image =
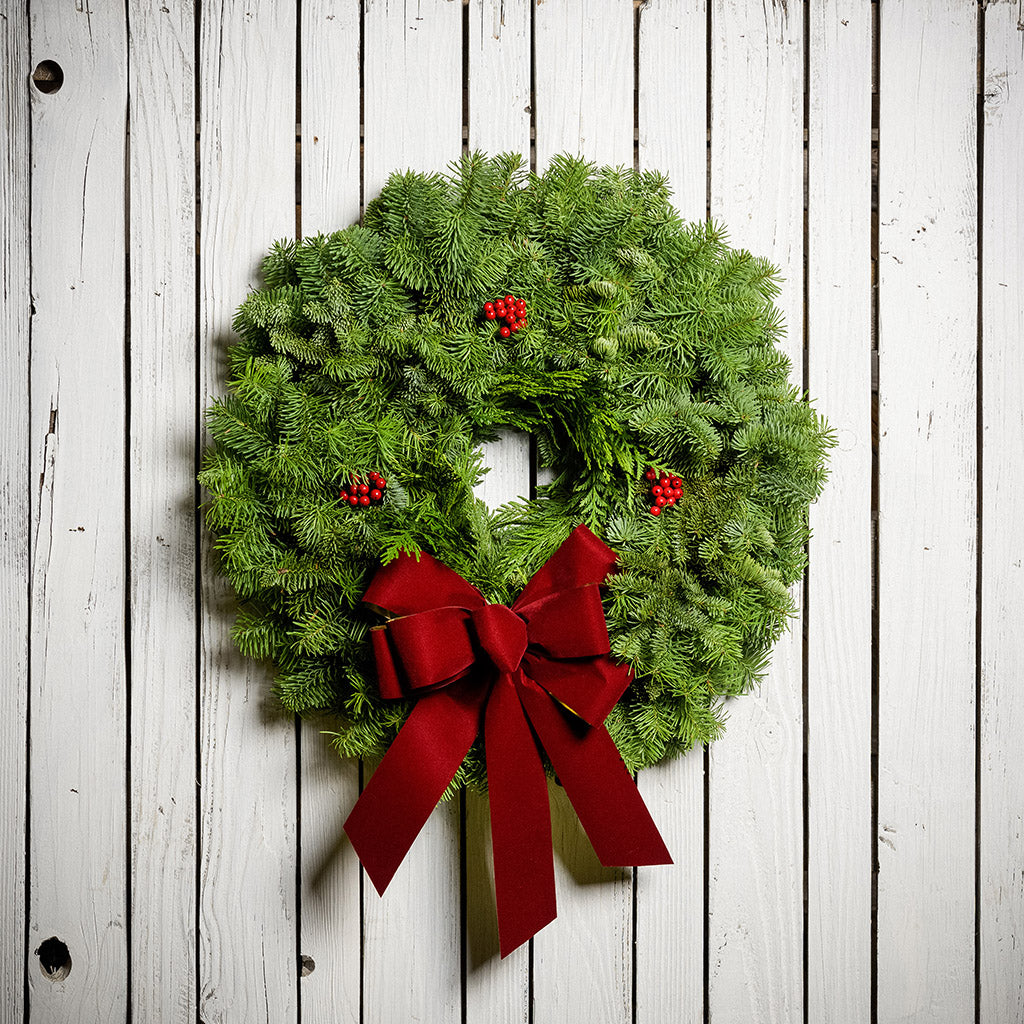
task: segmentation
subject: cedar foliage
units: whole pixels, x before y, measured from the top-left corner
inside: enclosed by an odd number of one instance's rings
[[[581,520],[621,556],[605,598],[613,655],[629,663],[637,677],[606,723],[629,768],[638,769],[720,735],[725,697],[741,693],[758,680],[794,606],[787,589],[804,571],[808,505],[822,488],[831,431],[789,380],[789,360],[775,347],[785,328],[776,306],[778,275],[770,263],[730,246],[715,223],[684,224],[670,205],[666,178],[559,157],[542,176],[526,173],[518,156],[470,154],[442,174],[395,173],[358,226],[273,246],[263,263],[263,284],[237,310],[227,393],[207,410],[211,444],[200,476],[220,561],[241,602],[233,637],[244,654],[274,662],[277,694],[289,710],[336,717],[335,745],[344,756],[380,755],[388,748],[411,705],[378,698],[368,636],[374,618],[359,602],[376,567],[403,552],[427,550],[475,584],[490,601],[507,603]],[[491,514],[472,493],[483,472],[479,444],[506,427],[530,433],[553,482]],[[505,340],[481,314],[483,303],[507,292],[526,298],[529,327]],[[685,498],[658,518],[649,514],[643,472],[650,465],[684,478]],[[353,509],[338,499],[341,482],[373,469],[387,478],[386,500],[378,509]],[[487,782],[479,740],[453,784]]]

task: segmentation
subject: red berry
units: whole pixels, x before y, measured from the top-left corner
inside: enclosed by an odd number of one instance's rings
[[[504,338],[508,338],[511,333],[510,328],[506,326],[502,326],[500,330],[500,335]]]
[[[678,487],[673,487],[673,495],[676,499],[682,497],[683,491],[682,493],[682,488]]]
[[[494,311],[494,305],[491,301],[484,304],[484,312]]]
[[[367,484],[359,484],[358,491],[360,495],[367,495],[370,489]]]
[[[661,514],[661,508],[657,506],[650,507],[650,514],[657,516]]]
[[[368,495],[362,495],[358,500],[361,506],[369,506],[370,502],[370,499]]]
[[[499,316],[504,316],[506,311],[505,305],[503,301],[499,300],[495,305],[495,309]]]
[[[668,503],[668,499],[663,494],[655,497],[655,502],[658,506],[663,507]]]
[[[666,499],[666,505],[671,506],[675,504],[677,499],[673,496],[671,496]]]
[[[653,497],[657,497],[662,495],[664,489],[658,485],[654,485],[651,489],[651,493]]]
[[[354,495],[349,495],[347,499],[349,504],[352,506],[355,506],[359,504],[359,500],[358,496]]]
[[[375,488],[370,491],[369,497],[370,497],[372,501],[380,501],[382,498],[382,490]]]
[[[485,311],[485,317],[490,320],[496,319],[497,313],[493,308]]]
[[[513,320],[509,325],[509,330],[512,334],[518,332],[519,328],[518,322]]]
[[[645,478],[650,481],[654,481],[658,479],[658,476],[654,469],[649,468],[645,473]]]
[[[515,297],[511,294],[505,295],[504,301],[506,305],[515,302]]]
[[[384,490],[386,486],[386,481],[382,476],[378,476],[375,482],[376,482],[377,488],[381,490]]]
[[[681,478],[673,477],[672,480],[672,488],[679,488],[682,486],[682,482]]]
[[[661,477],[659,481],[660,486],[664,489],[671,487],[671,480],[667,477]]]
[[[524,330],[527,326],[527,322],[525,318],[519,321],[519,327]]]

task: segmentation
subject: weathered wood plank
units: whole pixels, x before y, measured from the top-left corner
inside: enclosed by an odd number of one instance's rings
[[[551,786],[558,917],[534,939],[534,1019],[538,1021],[578,1019],[617,1023],[632,1019],[633,870],[601,867],[561,787]],[[566,151],[599,164],[633,166],[633,4],[616,0],[585,3],[575,1],[537,4],[535,10],[536,164],[542,172],[555,154]]]
[[[672,855],[673,865],[636,869],[636,1019],[639,1024],[658,1024],[662,1021],[700,1021],[704,1013],[704,953],[705,885],[704,850],[705,824],[704,750],[695,748],[681,758],[639,772],[638,787]]]
[[[29,1021],[114,1020],[127,1013],[126,880],[126,723],[128,692],[125,662],[125,242],[124,238],[126,43],[123,7],[99,2],[87,12],[36,4],[31,11],[31,64],[55,59],[64,71],[61,90],[32,96],[32,253],[31,478],[33,482],[30,651],[29,866]],[[71,972],[63,982],[44,977],[35,951],[51,936],[64,941],[71,955]]]
[[[879,1023],[970,1019],[974,1013],[975,832],[976,394],[977,319],[976,6],[955,0],[934,0],[916,5],[882,5],[880,13],[879,238],[879,506],[878,911],[877,934]]]
[[[359,1018],[359,977],[361,914],[359,895],[359,865],[341,826],[359,794],[358,762],[340,760],[322,731],[331,724],[312,719],[302,722],[301,753],[301,800],[302,901],[300,951],[306,958],[302,982],[302,1020],[311,1021],[330,1020],[355,1024]],[[359,5],[331,0],[315,0],[302,6],[301,39],[302,96],[301,227],[303,234],[328,233],[359,220]]]
[[[309,718],[301,726],[301,955],[307,958],[301,983],[301,1013],[303,1021],[335,1021],[339,1024],[357,1024],[360,1018],[361,903],[359,864],[341,826],[358,796],[359,764],[354,760],[341,760],[322,733],[331,723]],[[360,6],[340,0],[315,0],[303,4],[301,15],[301,232],[308,235],[341,229],[360,219]]]
[[[757,691],[730,703],[727,734],[711,748],[709,787],[709,1020],[787,1022],[800,1019],[803,1011],[802,648],[798,617],[775,649],[767,678]],[[778,303],[788,324],[786,351],[793,364],[792,376],[799,382],[802,375],[803,141],[803,9],[798,3],[751,6],[741,0],[716,0],[712,12],[712,97],[711,180],[712,214],[729,226],[732,242],[773,260],[784,279]],[[793,591],[798,605],[803,605],[801,584]]]
[[[675,207],[686,220],[703,221],[706,216],[708,192],[707,138],[708,126],[707,4],[704,0],[681,6],[668,0],[650,0],[640,8],[638,71],[638,143],[640,168],[665,172],[669,177]]]
[[[391,172],[409,169],[420,171],[442,171],[462,153],[462,38],[461,5],[451,0],[422,0],[414,6],[395,0],[365,0],[364,47],[364,198],[368,202],[379,193]]]
[[[638,786],[672,854],[674,866],[638,869],[636,884],[636,1021],[640,1024],[657,1024],[662,1021],[701,1021],[704,1002],[704,899],[705,779],[703,750],[693,750],[687,755],[639,774]],[[655,0],[640,8],[638,69],[639,159],[641,169],[662,171],[669,176],[676,208],[688,219],[703,220],[707,212],[707,10],[704,2],[686,6]]]
[[[1024,37],[1020,2],[988,4],[985,10],[984,137],[982,307],[983,469],[981,596],[981,712],[980,1019],[985,1024],[1024,1019],[1024,881],[1021,874],[1021,852],[1024,841],[1024,794],[1020,752],[1024,747],[1024,694],[1019,683],[1024,654],[1021,595],[1024,590],[1019,524],[1024,516],[1024,489],[1021,478],[1022,433],[1024,429],[1024,351],[1020,345],[1024,334]]]
[[[558,917],[534,938],[534,1020],[599,1020],[603,1022],[629,1022],[632,1016],[632,868],[602,867],[563,789],[552,784],[549,788],[552,809]]]
[[[465,801],[466,948],[465,957],[466,1020],[491,1024],[519,1022],[525,1024],[529,1019],[529,980],[530,968],[529,945],[524,945],[500,961],[490,834],[490,816],[486,795],[468,790]],[[476,489],[476,495],[493,510],[507,502],[530,494],[530,449],[528,437],[518,433],[504,432],[499,439],[484,446],[486,463],[490,470]]]
[[[468,43],[469,105],[468,141],[470,149],[495,154],[513,151],[530,160],[530,66],[531,4],[509,4],[499,0],[473,0],[469,6]],[[529,1015],[529,947],[525,945],[501,961],[499,957],[487,797],[468,791],[465,806],[466,942],[465,984],[466,1020],[472,1022],[527,1022]],[[511,499],[530,496],[530,446],[528,436],[506,432],[498,441],[484,446],[486,463],[490,470],[476,492],[493,510]]]
[[[29,474],[29,374],[31,311],[29,195],[30,183],[30,86],[23,75],[6,74],[0,82],[0,105],[7,134],[0,166],[0,267],[3,301],[0,305],[0,388],[0,432],[5,440],[0,449],[0,753],[0,819],[6,823],[0,842],[0,1013],[2,1024],[21,1024],[24,1018],[26,761],[28,677],[28,599],[30,495]],[[29,67],[29,20],[26,6],[10,9],[0,26],[0,62],[5,69]]]
[[[301,228],[304,235],[341,229],[357,221],[360,215],[360,84],[359,73],[361,17],[359,7],[343,0],[306,0],[302,6],[301,29],[301,128]]]
[[[531,8],[529,4],[510,4],[500,0],[470,0],[468,26],[469,118],[468,131],[470,148],[483,150],[490,155],[516,151],[529,160],[531,115],[530,104],[531,66],[530,56]]]
[[[209,537],[204,533],[202,568],[200,771],[200,1016],[206,1024],[243,1020],[257,1024],[286,1024],[297,1019],[296,847],[296,731],[293,718],[283,713],[272,696],[266,668],[239,657],[228,634],[235,606],[226,583],[216,575]],[[231,316],[249,288],[258,283],[258,264],[272,240],[292,236],[295,228],[295,4],[251,5],[225,0],[202,4],[200,31],[200,221],[199,332],[201,402],[223,390],[223,350],[231,339]]]
[[[186,442],[195,427],[195,205],[194,14],[191,3],[159,10],[151,3],[132,0],[127,9],[129,37],[129,174],[130,386],[131,390],[129,543],[132,647],[131,772],[132,1012],[135,1019],[190,1023],[196,1018],[195,897],[196,871],[196,720],[195,503],[195,453]]]
[[[461,154],[462,64],[462,6],[448,0],[428,0],[409,6],[390,0],[373,0],[364,7],[364,198],[368,204],[379,192],[390,172],[409,168],[421,171],[442,170]],[[436,1024],[452,1024],[462,1017],[462,970],[459,800],[440,805],[428,822],[382,898],[367,881],[364,886],[364,1022],[412,1021],[426,1013]],[[401,981],[396,984],[396,965]]]
[[[633,166],[633,4],[628,0],[562,0],[535,4],[535,77],[536,125],[535,151],[537,170],[543,172],[553,156],[561,152],[582,156],[599,164]]]
[[[871,951],[871,647],[872,643],[871,402],[871,106],[872,14],[870,6],[850,0],[830,0],[810,7],[808,186],[808,388],[839,437],[823,497],[811,510],[810,572],[808,579],[808,742],[807,1019],[814,1023],[870,1019]]]
[[[313,719],[302,723],[301,744],[301,955],[303,959],[301,986],[301,1016],[307,1022],[329,1021],[348,1024],[359,1022],[360,998],[361,926],[360,865],[343,830],[344,820],[358,796],[359,763],[354,760],[342,761],[322,731],[333,726]]]

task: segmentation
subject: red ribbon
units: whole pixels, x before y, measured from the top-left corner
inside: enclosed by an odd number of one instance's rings
[[[489,605],[471,583],[427,554],[399,557],[377,573],[363,600],[397,617],[371,632],[383,698],[416,695],[418,701],[343,826],[375,887],[382,894],[482,728],[486,755],[501,957],[508,954],[556,917],[550,814],[546,779],[537,740],[548,755],[603,865],[621,866],[671,863],[670,855],[603,722],[631,680],[629,670],[612,662],[599,586],[615,564],[615,553],[581,524],[542,567],[511,606]]]

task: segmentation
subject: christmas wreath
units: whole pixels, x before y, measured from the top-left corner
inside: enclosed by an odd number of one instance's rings
[[[525,172],[519,157],[471,154],[443,174],[394,173],[358,226],[273,246],[263,263],[263,287],[247,296],[235,317],[227,395],[208,410],[211,445],[200,473],[220,561],[241,602],[233,637],[244,654],[274,662],[279,699],[292,711],[334,715],[334,743],[344,756],[386,754],[424,695],[465,676],[464,663],[429,664],[415,694],[408,677],[459,645],[430,615],[438,600],[457,603],[472,620],[467,650],[483,647],[492,672],[502,659],[477,606],[501,606],[529,624],[524,599],[543,590],[565,637],[583,636],[596,599],[595,643],[547,644],[548,653],[609,684],[592,710],[633,772],[720,735],[724,701],[757,681],[793,607],[787,588],[804,570],[808,506],[822,487],[830,430],[789,380],[790,362],[776,346],[784,325],[773,303],[779,278],[768,261],[728,246],[721,226],[683,223],[671,206],[666,178],[559,157],[542,176]],[[551,482],[493,512],[473,495],[483,473],[480,444],[506,429],[527,433]],[[451,786],[487,786],[487,745],[473,724],[467,752],[457,753]],[[547,700],[565,718],[587,699],[553,687]],[[420,628],[408,651],[395,624],[418,614]],[[535,719],[529,718],[545,758],[555,759]],[[562,606],[555,592],[564,584],[581,599]],[[502,617],[499,631],[520,628]]]

